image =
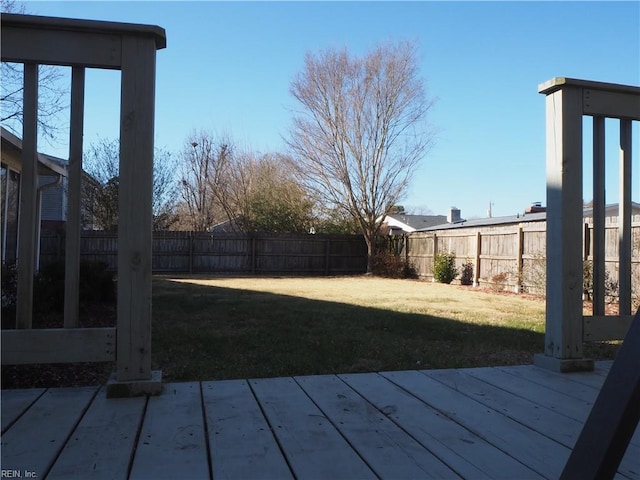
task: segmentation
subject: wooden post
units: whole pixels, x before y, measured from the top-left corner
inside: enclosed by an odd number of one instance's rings
[[[553,81],[542,86],[540,92],[546,94],[546,160],[547,182],[547,224],[546,321],[544,354],[535,355],[535,364],[558,371],[593,370],[593,360],[583,359],[582,310],[582,276],[583,272],[581,243],[582,239],[583,210],[582,189],[582,112],[583,93],[581,87],[563,82],[557,83]]]
[[[593,231],[592,244],[592,273],[593,295],[593,315],[604,315],[605,309],[605,220],[605,118],[597,115],[593,120],[593,220],[592,227]]]
[[[193,273],[194,257],[194,232],[190,231],[188,236],[189,242],[188,250],[189,258],[188,260],[189,264],[189,274]]]
[[[80,216],[83,134],[84,101],[85,69],[81,67],[73,67],[72,71],[70,140],[68,190],[68,210],[66,232],[65,278],[64,309],[64,328],[70,328],[79,327],[79,297],[80,245]]]
[[[523,277],[523,258],[524,238],[524,234],[523,230],[522,225],[518,225],[516,235],[516,254],[517,256],[516,261],[517,283],[515,290],[516,293],[520,293],[522,287]]]
[[[37,118],[38,96],[38,65],[27,63],[24,67],[23,135],[22,154],[22,170],[20,178],[20,208],[18,226],[18,275],[16,317],[16,325],[18,329],[30,329],[32,325],[33,304],[32,306],[37,227],[37,209],[36,205],[38,176],[37,171]]]
[[[476,246],[474,268],[474,277],[473,286],[475,287],[479,286],[480,269],[482,242],[482,237],[479,231],[476,234]]]
[[[436,234],[434,232],[433,237],[433,248],[432,269],[431,271],[432,275],[432,282],[435,282],[435,276],[434,274],[435,270],[435,265],[436,257],[438,253],[438,238]]]
[[[152,199],[154,136],[155,66],[156,45],[153,38],[138,36],[124,36],[122,40],[122,55],[119,202],[118,247],[117,376],[108,388],[107,396],[129,396],[143,394],[156,394],[161,392],[161,372],[151,372],[151,337]]]
[[[251,255],[250,259],[251,263],[251,273],[255,275],[256,269],[256,239],[255,235],[251,235],[251,250],[250,255]]]
[[[329,275],[330,271],[330,249],[331,243],[330,239],[326,239],[325,242],[325,266],[324,271],[325,275]]]
[[[631,151],[632,147],[631,136],[631,120],[623,118],[620,122],[620,176],[618,228],[619,258],[619,315],[631,315],[631,262],[632,252],[631,229],[632,203],[631,198],[631,177],[632,171]]]

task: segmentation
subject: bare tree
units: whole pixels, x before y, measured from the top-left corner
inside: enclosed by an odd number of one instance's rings
[[[431,145],[433,134],[426,124],[426,115],[431,105],[427,100],[416,59],[416,45],[411,42],[383,44],[360,58],[350,55],[347,50],[327,50],[316,55],[306,54],[304,70],[292,81],[290,91],[302,108],[294,117],[288,144],[298,163],[299,171],[308,187],[314,190],[324,202],[347,213],[357,221],[367,243],[369,259],[367,269],[371,271],[371,260],[383,218],[405,193],[413,172]]]
[[[84,154],[83,169],[88,174],[83,177],[83,212],[92,220],[88,222],[103,230],[116,230],[118,223],[119,165],[120,151],[119,140],[100,139],[90,145]],[[176,220],[176,214],[175,210],[178,187],[175,172],[175,166],[170,152],[157,146],[154,153],[152,210],[153,214],[153,230],[167,230]]]
[[[63,132],[67,123],[62,120],[62,115],[69,107],[68,99],[69,91],[69,84],[63,81],[69,81],[68,70],[66,75],[63,67],[47,65],[40,65],[38,74],[38,133],[51,142],[55,142],[59,134]],[[23,64],[2,62],[0,68],[0,123],[18,136],[22,136],[23,108]],[[0,10],[4,13],[11,13],[26,14],[24,3],[11,0],[0,0]]]
[[[180,191],[183,202],[183,208],[186,212],[188,219],[186,223],[191,230],[198,231],[206,231],[221,220],[220,203],[216,200],[221,194],[219,190],[224,184],[224,176],[233,151],[230,140],[225,137],[217,138],[209,132],[202,131],[191,133],[181,154]]]

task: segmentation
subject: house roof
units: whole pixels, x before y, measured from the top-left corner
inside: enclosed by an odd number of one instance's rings
[[[467,220],[457,223],[446,223],[416,230],[421,232],[453,229],[458,228],[463,228],[487,226],[524,223],[525,222],[531,222],[546,221],[546,212],[539,212],[535,213],[526,213],[509,216],[495,217]],[[606,213],[617,213],[618,204],[610,204],[605,206]],[[585,208],[583,212],[585,218],[593,215],[593,208]],[[640,203],[632,202],[632,210],[640,210]]]
[[[66,161],[49,155],[38,153],[39,174],[44,175],[57,175],[68,176]],[[2,145],[2,149],[10,149],[21,155],[22,149],[22,141],[15,135],[3,127],[0,127],[1,131]]]
[[[395,214],[386,216],[385,221],[390,227],[399,227],[406,231],[410,231],[422,229],[443,223],[447,221],[447,217],[443,215],[418,215]]]
[[[509,216],[485,218],[466,220],[456,223],[445,223],[418,230],[419,232],[430,231],[474,227],[498,225],[523,223],[524,222],[533,222],[546,220],[546,212],[541,212],[535,213],[520,214]]]
[[[610,213],[614,211],[617,215],[618,203],[605,205],[605,212]],[[593,207],[591,202],[588,207],[584,209],[584,216],[593,216]],[[635,202],[631,202],[631,206],[632,210],[640,210],[640,203]]]

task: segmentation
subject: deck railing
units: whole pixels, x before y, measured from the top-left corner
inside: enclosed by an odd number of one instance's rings
[[[160,373],[151,371],[151,315],[152,177],[153,159],[156,50],[167,46],[163,28],[153,26],[9,14],[1,14],[2,61],[22,63],[24,67],[22,158],[16,328],[2,333],[2,363],[54,363],[116,360],[117,370],[107,393],[120,394],[158,393],[161,387]],[[117,317],[117,329],[79,328],[78,308],[80,221],[80,188],[82,164],[85,73],[86,68],[121,70],[120,157]],[[65,273],[64,329],[32,329],[32,299],[38,218],[36,206],[37,178],[38,65],[55,65],[72,67],[71,94],[68,209]]]
[[[631,226],[631,141],[632,121],[640,121],[640,87],[563,78],[555,78],[539,86],[539,92],[546,96],[547,239],[546,333],[544,354],[536,355],[536,364],[561,371],[593,370],[593,361],[584,357],[583,342],[623,338],[631,322],[631,263],[632,249]],[[620,129],[620,190],[618,224],[618,255],[619,315],[605,315],[605,118],[619,119]],[[592,247],[594,315],[583,316],[582,294],[583,290],[582,228],[583,196],[583,116],[591,116],[593,120],[593,241]]]

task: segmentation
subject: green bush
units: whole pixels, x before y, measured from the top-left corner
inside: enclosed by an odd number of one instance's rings
[[[455,254],[452,252],[442,252],[435,255],[433,274],[436,282],[450,284],[459,275],[455,263]]]
[[[462,285],[473,285],[474,266],[471,261],[467,259],[462,265],[460,271],[460,281]]]
[[[418,278],[417,269],[413,263],[404,259],[399,256],[389,252],[381,252],[372,257],[372,273],[378,276],[390,278]]]

